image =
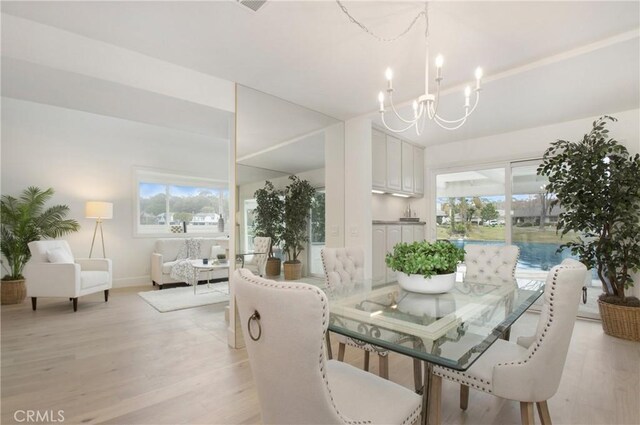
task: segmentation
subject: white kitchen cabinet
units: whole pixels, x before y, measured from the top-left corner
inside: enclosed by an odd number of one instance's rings
[[[401,140],[387,134],[386,139],[386,189],[393,191],[402,191],[402,144]]]
[[[375,189],[382,190],[386,189],[386,175],[387,157],[386,150],[387,146],[385,134],[375,129],[372,132],[372,187]]]
[[[414,191],[414,146],[408,142],[402,141],[402,150],[401,154],[402,160],[402,191],[405,192],[413,193]]]
[[[402,225],[386,225],[386,252],[392,252],[395,245],[396,245],[402,242]],[[397,281],[397,273],[390,268],[386,268],[386,281],[388,282]]]
[[[414,192],[419,195],[424,195],[424,149],[417,146],[413,146],[413,156],[414,160],[413,164],[414,184]]]
[[[409,196],[422,197],[424,193],[424,149],[420,147],[374,128],[372,132],[372,189],[382,191],[386,193],[396,193],[405,194]]]
[[[421,224],[373,224],[372,252],[372,276],[374,284],[392,282],[397,280],[397,273],[386,266],[385,258],[387,253],[392,252],[395,245],[402,242],[407,243],[424,240],[425,230],[425,226]]]
[[[414,242],[414,232],[413,228],[417,226],[413,225],[401,225],[402,229],[402,242],[406,243],[410,243]]]

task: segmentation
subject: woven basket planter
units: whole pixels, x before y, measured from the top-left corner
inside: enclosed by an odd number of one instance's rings
[[[266,268],[265,272],[266,276],[279,276],[281,273],[281,260],[277,258],[269,258],[266,264]]]
[[[640,308],[636,307],[631,307],[621,306],[604,302],[598,300],[598,304],[603,326],[604,332],[609,335],[620,338],[635,341],[640,341]]]
[[[302,263],[298,261],[299,262],[293,263],[284,262],[283,266],[284,270],[284,280],[300,280],[302,273]]]
[[[18,304],[23,302],[26,297],[26,291],[25,280],[14,280],[6,281],[2,280],[0,284],[1,290],[0,296],[2,305]]]

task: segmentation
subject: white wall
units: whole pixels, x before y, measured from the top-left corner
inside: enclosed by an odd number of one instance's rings
[[[114,286],[124,286],[150,282],[150,259],[154,238],[133,238],[134,199],[133,168],[137,166],[169,171],[180,174],[228,181],[228,142],[215,141],[202,136],[140,123],[2,97],[1,193],[16,195],[28,186],[53,187],[56,192],[52,202],[66,204],[71,208],[70,217],[78,220],[82,227],[81,231],[66,237],[76,257],[88,256],[95,221],[84,218],[84,203],[88,200],[104,200],[114,202],[114,219],[103,222],[106,253],[113,261]]]

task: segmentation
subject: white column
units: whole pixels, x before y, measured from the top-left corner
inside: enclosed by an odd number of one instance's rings
[[[325,130],[325,188],[326,192],[325,205],[325,245],[328,247],[340,247],[345,246],[345,229],[344,225],[345,213],[345,130],[344,123],[341,122],[330,127]]]
[[[371,192],[372,186],[372,124],[369,118],[356,118],[345,122],[344,188],[345,192],[345,246],[359,246],[363,248],[365,253],[365,278],[372,278],[372,196]]]

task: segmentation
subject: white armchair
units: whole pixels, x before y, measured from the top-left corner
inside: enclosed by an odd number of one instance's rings
[[[518,339],[517,344],[498,339],[465,373],[437,366],[433,368],[431,391],[432,399],[437,401],[437,405],[433,406],[436,425],[440,422],[440,408],[439,404],[442,378],[448,379],[503,398],[520,401],[522,423],[526,425],[534,423],[533,406],[536,402],[542,425],[551,425],[551,419],[546,401],[555,394],[559,385],[571,338],[579,304],[582,287],[587,271],[585,266],[575,260],[565,260],[562,264],[553,268],[548,275],[543,296],[544,302],[535,334],[531,337],[522,337]],[[466,409],[468,402],[468,394],[461,393],[460,408]]]
[[[65,240],[45,240],[32,242],[28,244],[31,254],[31,258],[25,267],[24,274],[26,282],[27,296],[31,297],[32,309],[36,311],[37,297],[60,297],[67,298],[73,301],[73,309],[77,312],[78,297],[101,291],[104,291],[105,302],[108,302],[109,290],[112,286],[112,265],[110,259],[75,259],[68,244]]]

